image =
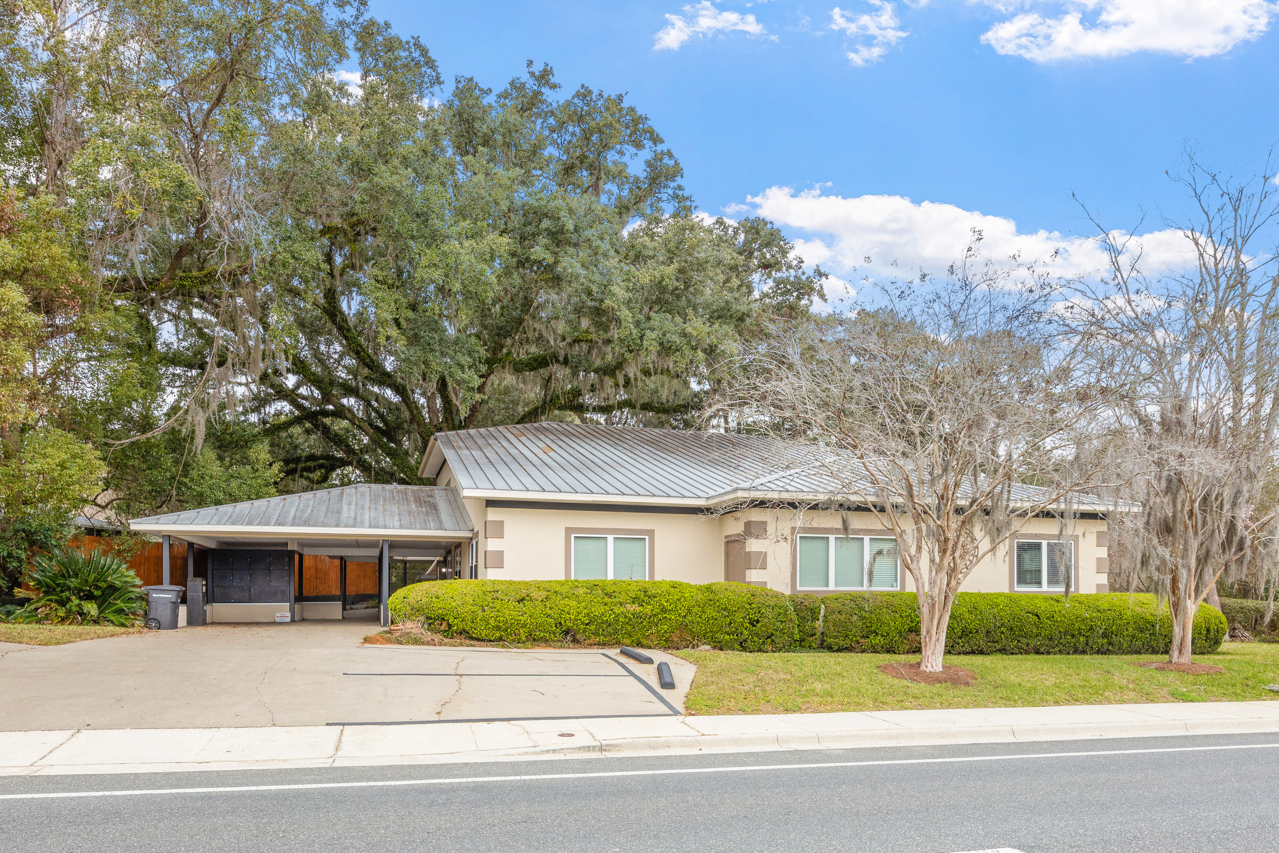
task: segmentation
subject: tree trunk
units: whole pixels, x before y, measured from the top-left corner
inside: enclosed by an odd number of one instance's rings
[[[931,596],[920,606],[921,628],[921,672],[942,672],[950,606],[948,601],[936,596]]]
[[[1192,662],[1193,622],[1195,611],[1194,602],[1187,598],[1177,602],[1170,602],[1172,609],[1173,630],[1171,647],[1169,654],[1169,662],[1175,664],[1183,664]]]
[[[945,642],[943,636],[938,642],[934,636],[926,641],[921,637],[922,646],[921,653],[921,672],[942,672]]]

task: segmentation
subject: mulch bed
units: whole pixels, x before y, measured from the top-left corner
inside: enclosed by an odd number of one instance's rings
[[[921,671],[921,662],[904,662],[884,664],[878,667],[879,671],[887,675],[905,680],[912,683],[925,684],[944,684],[971,685],[977,678],[971,670],[958,666],[943,665],[943,670],[939,673]]]
[[[1221,674],[1225,672],[1223,666],[1196,663],[1176,664],[1165,661],[1161,662],[1134,662],[1133,665],[1145,668],[1196,675]]]

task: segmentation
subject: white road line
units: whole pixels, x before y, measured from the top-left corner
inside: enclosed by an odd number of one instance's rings
[[[0,794],[0,800],[22,800],[234,793],[247,792],[368,788],[588,779],[797,770],[991,762],[1112,756],[1243,750],[1279,749],[1279,743],[1249,744],[1020,754],[791,764],[779,764],[570,773],[557,773],[493,776],[313,783],[158,789],[138,789],[10,794]]]
[[[996,848],[977,851],[967,851],[964,853],[1022,853],[1024,852],[1011,848]]]

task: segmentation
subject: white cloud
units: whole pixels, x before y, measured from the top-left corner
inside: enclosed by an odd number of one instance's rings
[[[360,98],[363,94],[362,84],[363,80],[362,73],[358,71],[337,70],[332,73],[333,78],[338,82],[345,85],[351,98]]]
[[[755,36],[768,36],[767,30],[758,21],[753,14],[743,14],[736,12],[719,10],[709,0],[683,7],[684,15],[666,14],[667,25],[655,35],[654,50],[677,50],[691,38],[708,36],[717,33],[739,31]]]
[[[1082,58],[1112,58],[1145,51],[1160,52],[1191,58],[1223,54],[1240,42],[1254,40],[1266,31],[1273,16],[1279,13],[1279,4],[1265,0],[1046,0],[1012,5],[1005,0],[985,0],[986,4],[1007,12],[1011,6],[1052,6],[1057,15],[1028,11],[995,25],[981,39],[1001,54],[1018,56],[1040,63]]]
[[[796,192],[793,188],[776,186],[748,199],[748,209],[788,230],[802,232],[795,240],[797,250],[807,264],[818,264],[835,273],[858,279],[912,278],[922,274],[945,275],[951,266],[961,261],[971,245],[977,250],[977,261],[1015,268],[1033,265],[1042,272],[1065,277],[1092,277],[1107,268],[1107,257],[1097,237],[1067,236],[1055,231],[1020,232],[1015,221],[937,202],[916,203],[902,196],[874,195],[847,197],[825,194],[819,189]],[[1193,259],[1186,241],[1177,230],[1161,230],[1142,235],[1130,248],[1142,250],[1143,266],[1147,272],[1188,265]]]
[[[860,67],[878,62],[892,46],[909,34],[900,29],[900,22],[896,15],[894,5],[886,0],[867,0],[875,8],[876,12],[859,14],[847,13],[839,7],[832,8],[830,28],[836,30],[857,41],[853,48],[846,54],[851,63]]]

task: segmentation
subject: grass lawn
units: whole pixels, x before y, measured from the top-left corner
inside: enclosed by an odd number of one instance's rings
[[[878,672],[879,664],[912,660],[908,656],[817,652],[798,653],[680,652],[680,656],[699,667],[685,705],[692,714],[762,714],[885,710],[1034,706],[1190,701],[1225,701],[1279,699],[1279,695],[1262,687],[1279,682],[1279,643],[1226,643],[1218,653],[1195,657],[1196,661],[1224,666],[1225,674],[1195,676],[1140,668],[1131,663],[1162,659],[1156,655],[1134,656],[946,656],[946,663],[966,667],[978,677],[972,686],[914,684]]]
[[[137,627],[29,624],[0,623],[0,642],[36,645],[57,645],[85,640],[96,639],[140,632],[145,629]]]

